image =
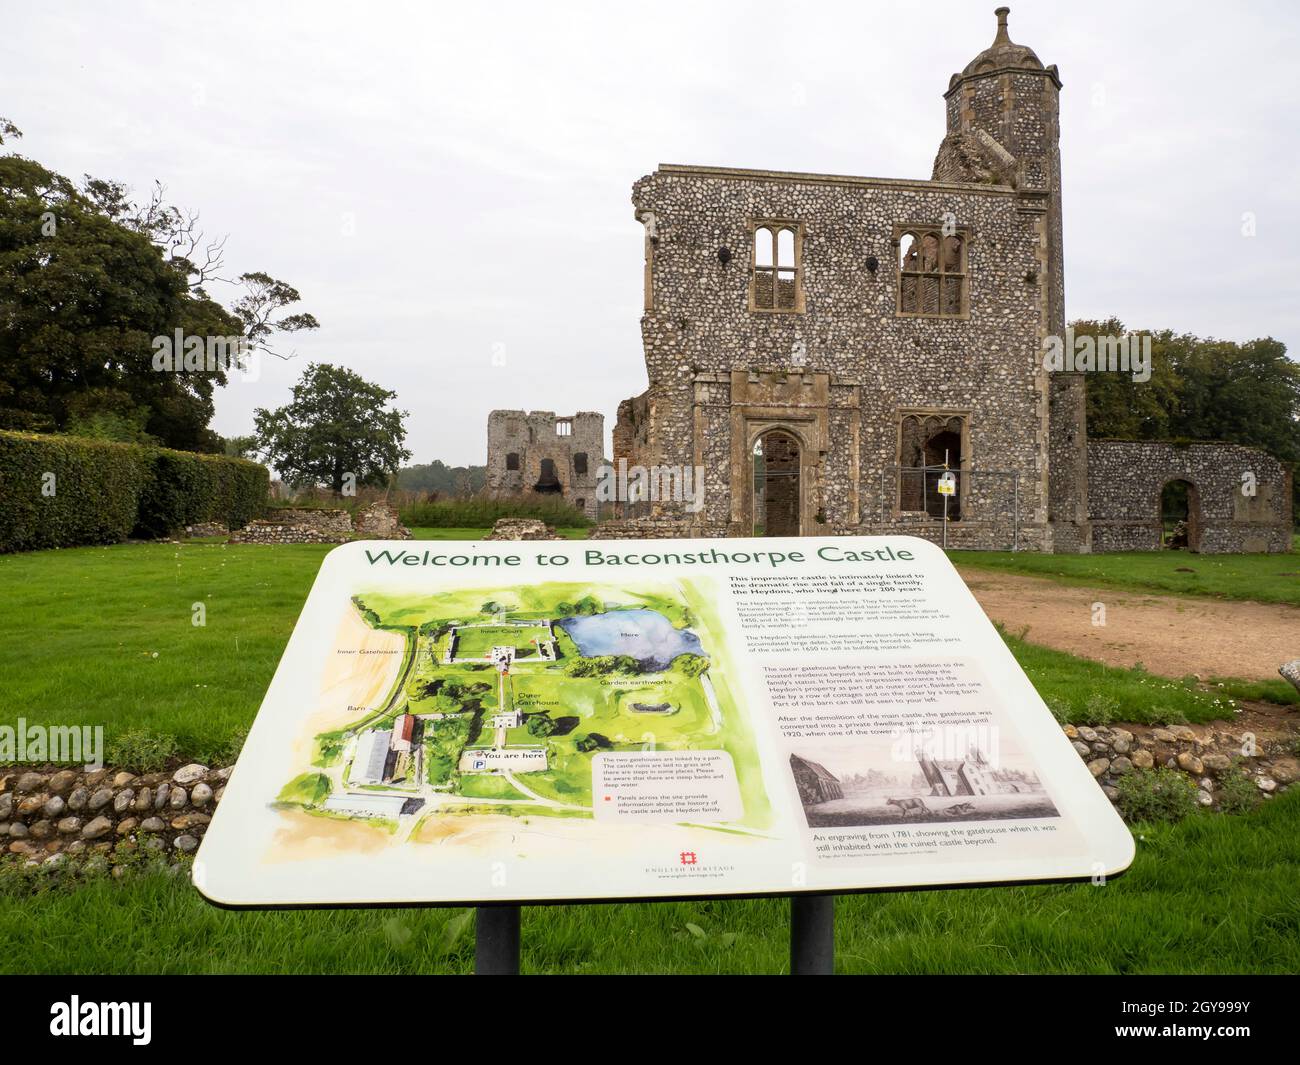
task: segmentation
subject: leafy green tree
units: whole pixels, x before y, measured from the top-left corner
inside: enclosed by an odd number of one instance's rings
[[[557,724],[548,714],[534,714],[528,716],[526,727],[528,732],[535,737],[542,738],[548,737],[556,731]]]
[[[1300,461],[1300,364],[1287,357],[1285,345],[1269,337],[1242,343],[1201,338],[1166,330],[1152,333],[1152,376],[1149,382],[1136,382],[1126,373],[1091,374],[1088,378],[1088,431],[1092,438],[1222,440],[1263,448],[1283,460]],[[1120,335],[1125,332],[1123,324],[1113,319],[1103,322],[1072,322],[1076,335]]]
[[[223,368],[161,373],[153,370],[154,336],[171,336],[176,329],[199,336],[240,335],[240,322],[210,298],[190,292],[183,273],[168,262],[148,238],[107,219],[69,180],[21,156],[0,155],[0,427],[50,431],[66,430],[70,421],[103,411],[118,423],[175,448],[213,450],[216,437],[206,429],[213,412],[213,389],[227,380]]]
[[[253,434],[222,438],[222,452],[229,457],[254,459],[257,451],[257,439]]]
[[[292,333],[319,328],[319,323],[314,316],[305,312],[283,313],[285,309],[300,301],[300,294],[295,288],[262,272],[240,274],[238,281],[245,291],[234,303],[232,309],[243,325],[245,337],[250,346],[278,355],[269,345],[270,338],[276,333]]]
[[[21,155],[0,155],[0,427],[47,431],[69,431],[111,439],[161,443],[178,449],[219,451],[223,442],[208,428],[213,412],[213,390],[227,383],[228,365],[221,361],[159,370],[155,365],[155,337],[236,338],[269,351],[273,334],[317,327],[312,315],[285,311],[299,296],[290,286],[260,273],[247,273],[232,281],[243,293],[228,310],[206,292],[205,283],[221,279],[225,239],[208,239],[196,214],[167,203],[164,186],[156,182],[148,198],[138,202],[124,184],[87,175],[79,184]],[[22,136],[13,123],[0,117],[0,145]]]
[[[111,389],[95,388],[72,397],[68,402],[68,413],[64,428],[67,433],[83,437],[149,445],[158,443],[157,438],[148,433],[146,427],[149,415],[148,408],[136,406],[128,395]]]
[[[338,494],[350,483],[380,485],[387,483],[411,452],[403,446],[406,434],[404,422],[409,413],[387,407],[396,394],[368,381],[344,367],[311,363],[292,391],[292,402],[275,410],[260,408],[254,411],[259,451],[290,485],[297,487],[325,484]]]
[[[1157,345],[1153,337],[1153,361],[1151,380],[1136,383],[1128,373],[1091,373],[1087,379],[1089,436],[1114,439],[1166,439],[1169,432],[1171,417],[1176,413],[1180,380],[1169,360],[1156,356]],[[1116,318],[1103,321],[1074,321],[1070,327],[1076,336],[1123,336],[1126,332],[1124,325]]]

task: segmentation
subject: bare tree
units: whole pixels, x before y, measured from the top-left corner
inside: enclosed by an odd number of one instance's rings
[[[292,358],[294,353],[285,356],[271,348],[267,342],[271,335],[278,332],[290,333],[319,328],[319,321],[310,313],[279,314],[287,307],[300,301],[300,294],[294,287],[263,272],[241,274],[236,283],[244,286],[244,294],[235,301],[231,309],[244,324],[246,339],[251,347],[260,348],[281,359]]]

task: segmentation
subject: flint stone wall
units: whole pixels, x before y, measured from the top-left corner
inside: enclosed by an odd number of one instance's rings
[[[171,772],[137,773],[106,768],[90,772],[80,768],[8,769],[0,771],[0,853],[29,862],[58,862],[75,855],[100,856],[111,862],[120,850],[186,854],[195,851],[223,794],[231,768],[212,768],[192,762]]]
[[[908,411],[960,412],[969,419],[969,460],[979,466],[1020,471],[1022,525],[1046,528],[1048,377],[1037,351],[1043,311],[1038,277],[1042,211],[1011,188],[664,166],[634,186],[635,209],[655,216],[651,306],[641,321],[649,390],[621,406],[615,456],[639,465],[704,466],[705,508],[693,516],[671,500],[651,507],[653,517],[686,523],[693,535],[750,535],[750,452],[754,435],[768,428],[788,428],[801,444],[804,533],[856,530],[864,523],[895,520],[895,499],[880,499],[880,471],[898,464],[900,416]],[[967,243],[969,315],[950,319],[909,317],[897,314],[898,229],[938,224],[950,213]],[[752,222],[788,218],[802,226],[801,269],[805,313],[761,313],[751,310]],[[726,266],[719,259],[720,246],[731,252]]]
[[[377,502],[357,512],[355,520],[347,510],[330,508],[282,508],[272,512],[272,518],[254,520],[231,536],[231,543],[291,544],[298,543],[342,543],[354,540],[377,539],[411,539],[410,531],[402,525],[397,510],[384,502]]]
[[[489,492],[511,495],[533,492],[542,481],[543,462],[550,461],[558,486],[557,495],[592,519],[598,516],[597,481],[600,468],[604,463],[604,415],[594,412],[579,412],[567,418],[550,411],[494,410],[489,414],[486,485]],[[570,431],[562,436],[558,431],[558,423],[566,423]],[[509,469],[512,454],[516,460],[516,469]]]
[[[1088,443],[1088,472],[1092,542],[1094,551],[1155,551],[1162,547],[1161,493],[1168,483],[1181,480],[1193,485],[1195,504],[1189,523],[1192,549],[1202,553],[1289,552],[1292,532],[1292,474],[1280,461],[1257,449],[1226,443],[1195,443],[1183,445],[1162,442],[1095,440]],[[1244,474],[1253,477],[1254,496],[1243,492]]]

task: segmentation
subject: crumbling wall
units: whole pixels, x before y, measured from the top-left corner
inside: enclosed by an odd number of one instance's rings
[[[289,544],[298,543],[342,543],[357,539],[404,540],[412,538],[410,531],[402,525],[397,509],[382,501],[376,501],[353,515],[341,508],[280,508],[271,510],[266,519],[256,519],[231,535],[230,542],[237,543]]]
[[[965,418],[973,467],[1018,471],[1022,545],[1047,541],[1048,379],[1039,339],[1049,321],[1041,251],[1046,214],[1039,199],[1002,186],[665,166],[634,185],[635,210],[657,219],[651,267],[653,305],[641,320],[649,389],[621,406],[616,453],[677,467],[705,468],[705,505],[696,514],[660,507],[664,522],[685,522],[695,536],[752,534],[753,437],[784,428],[801,440],[802,533],[865,532],[900,520],[897,497],[881,497],[881,485],[897,483],[902,417],[915,410]],[[967,240],[967,313],[958,317],[930,318],[898,313],[899,234],[950,218]],[[799,263],[803,313],[757,312],[750,307],[754,224],[767,219],[787,219],[801,228]],[[978,539],[974,546],[1007,547],[1000,533]],[[962,519],[990,519],[973,511]]]
[[[594,520],[598,513],[597,484],[604,458],[604,415],[593,412],[579,412],[571,416],[559,416],[549,411],[496,410],[490,413],[488,423],[487,485],[488,491],[504,494],[556,494]]]
[[[1161,494],[1167,483],[1184,480],[1193,486],[1198,511],[1190,524],[1198,526],[1199,542],[1189,545],[1202,553],[1283,552],[1290,550],[1292,530],[1292,474],[1282,463],[1260,450],[1234,444],[1209,442],[1185,444],[1139,441],[1094,440],[1087,442],[1090,518],[1094,551],[1159,550],[1162,544]]]

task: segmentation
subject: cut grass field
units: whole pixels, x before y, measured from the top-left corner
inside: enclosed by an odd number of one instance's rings
[[[843,896],[837,902],[837,970],[844,973],[1295,973],[1300,966],[1300,792],[1291,792],[1242,817],[1200,813],[1178,825],[1138,826],[1137,860],[1125,875],[1100,887],[1087,884]],[[466,910],[365,910],[264,913],[222,911],[206,905],[184,878],[155,873],[33,890],[33,874],[13,869],[0,874],[0,970],[9,973],[467,973],[472,969],[473,921]],[[525,973],[780,973],[788,966],[788,904],[781,900],[716,901],[523,909],[522,966]]]
[[[209,763],[230,761],[255,715],[328,545],[283,546],[149,543],[0,556],[0,581],[7,591],[0,603],[0,674],[6,679],[0,724],[104,724],[107,750],[118,762],[143,744],[156,752],[155,739],[174,740],[176,755]],[[1133,670],[1115,669],[1009,638],[1010,646],[1044,697],[1064,716],[1078,723],[1089,720],[1089,707],[1111,707],[1116,719],[1144,721],[1166,708],[1190,721],[1209,720],[1223,711],[1212,695]],[[195,604],[203,604],[203,625],[194,625]],[[462,532],[467,540],[484,530],[433,530]]]
[[[1037,576],[1077,585],[1103,585],[1175,594],[1206,596],[1300,605],[1300,546],[1293,544],[1292,554],[1213,555],[1191,554],[1182,551],[1138,552],[1092,555],[1066,555],[1014,552],[948,551],[949,556],[955,564]]]
[[[1248,682],[1229,682],[1220,690],[1205,691],[1189,681],[1172,680],[1140,670],[1113,667],[1027,642],[1003,632],[1004,641],[1058,720],[1078,724],[1107,724],[1110,720],[1154,724],[1204,722],[1232,717],[1236,698],[1256,691]]]

